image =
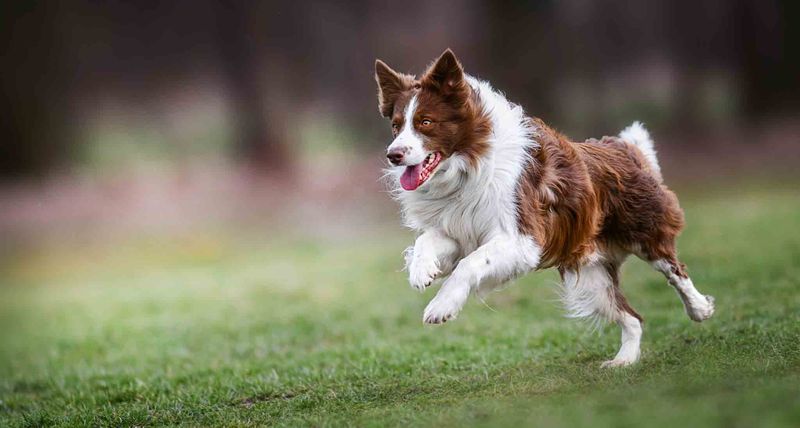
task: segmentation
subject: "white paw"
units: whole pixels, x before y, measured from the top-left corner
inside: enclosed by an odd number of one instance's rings
[[[623,344],[619,351],[612,360],[605,361],[601,364],[601,368],[609,368],[629,366],[637,362],[640,356],[640,350],[638,340],[634,342],[624,343]]]
[[[714,314],[715,308],[713,296],[707,295],[706,294],[705,299],[693,302],[693,304],[686,307],[686,311],[689,317],[694,321],[701,322],[710,318]]]
[[[601,364],[601,368],[613,368],[629,366],[636,363],[637,359],[617,357],[612,360],[605,361]]]
[[[413,257],[409,265],[409,282],[412,287],[420,291],[424,291],[434,280],[440,272],[435,260]]]
[[[440,324],[456,318],[462,307],[464,302],[463,300],[448,296],[443,296],[437,295],[427,306],[424,312],[423,318],[423,322],[427,324]]]

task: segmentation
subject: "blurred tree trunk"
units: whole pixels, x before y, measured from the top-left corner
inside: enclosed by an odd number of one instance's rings
[[[58,113],[66,102],[65,91],[70,82],[64,75],[64,61],[60,54],[62,40],[56,36],[58,17],[41,4],[22,2],[6,2],[0,9],[0,57],[3,71],[0,77],[1,100],[0,105],[0,177],[17,177],[39,174],[63,162],[67,154],[68,128]]]
[[[275,120],[270,121],[270,115],[266,103],[266,89],[262,83],[258,58],[261,50],[254,46],[256,40],[250,19],[254,12],[250,2],[234,1],[213,2],[215,10],[222,67],[234,113],[234,137],[236,154],[247,162],[269,174],[286,173],[290,168],[290,157],[285,143],[286,137],[283,126]]]
[[[737,3],[736,14],[737,23],[739,27],[737,44],[738,64],[743,83],[742,94],[746,116],[756,118],[773,115],[782,110],[792,111],[800,106],[800,86],[798,78],[800,71],[797,41],[800,33],[797,26],[788,21],[788,17],[797,16],[800,11],[797,1],[757,1],[752,0]]]

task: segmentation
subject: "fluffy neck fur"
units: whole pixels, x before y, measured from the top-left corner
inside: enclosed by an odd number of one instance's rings
[[[479,99],[485,113],[490,118],[492,130],[488,138],[490,150],[475,163],[456,153],[442,163],[439,170],[424,187],[412,192],[404,192],[396,186],[403,168],[392,168],[386,174],[392,178],[393,196],[401,203],[404,222],[409,227],[418,231],[434,228],[439,228],[462,244],[462,251],[469,251],[497,233],[516,235],[518,229],[516,191],[518,179],[528,160],[530,149],[537,146],[534,139],[535,125],[526,117],[522,108],[510,102],[486,82],[468,76],[467,81]]]

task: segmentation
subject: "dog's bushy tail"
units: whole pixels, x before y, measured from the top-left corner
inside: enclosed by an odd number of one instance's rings
[[[619,137],[628,142],[636,146],[642,153],[649,164],[653,173],[659,181],[663,181],[653,141],[648,131],[641,122],[637,121],[632,124],[621,131]]]

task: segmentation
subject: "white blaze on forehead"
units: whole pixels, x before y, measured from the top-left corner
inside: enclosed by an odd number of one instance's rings
[[[414,132],[413,123],[413,118],[415,114],[417,107],[417,103],[418,95],[414,95],[406,107],[404,114],[404,125],[402,131],[403,132],[409,131],[413,133]]]
[[[423,139],[416,131],[414,127],[413,120],[415,114],[418,106],[417,95],[414,95],[407,106],[404,112],[404,123],[401,131],[389,147],[388,150],[401,149],[405,151],[405,165],[415,165],[421,163],[425,158],[427,154],[423,147]]]

